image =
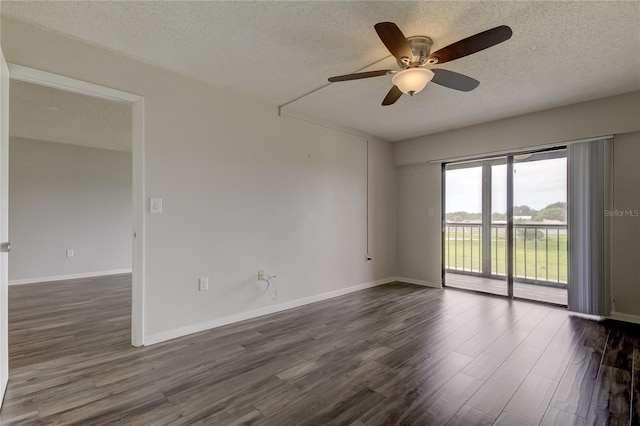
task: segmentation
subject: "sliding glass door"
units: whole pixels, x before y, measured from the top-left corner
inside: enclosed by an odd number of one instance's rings
[[[445,167],[445,188],[444,256],[445,282],[448,286],[500,295],[509,295],[505,272],[506,240],[506,200],[505,196],[506,170],[506,157],[473,162],[450,164]]]
[[[446,286],[563,305],[567,305],[567,237],[566,214],[566,150],[549,151],[490,158],[469,162],[447,164],[444,168],[444,190],[443,253],[444,279]]]
[[[513,239],[514,271],[514,293],[515,297],[563,305],[567,305],[567,168],[565,149],[545,152],[519,155],[514,156],[513,190],[514,194],[514,232]]]

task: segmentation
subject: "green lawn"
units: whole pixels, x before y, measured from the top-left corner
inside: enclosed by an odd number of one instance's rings
[[[535,239],[528,240],[520,239],[516,241],[514,253],[515,259],[515,276],[518,277],[567,283],[567,239],[566,234],[557,235],[552,230],[548,238],[548,252],[547,248],[547,237],[543,237],[537,240],[537,248]],[[472,234],[468,228],[464,234],[459,230],[457,234],[457,241],[453,231],[450,235],[445,232],[445,264],[446,268],[477,272],[482,270],[480,237],[476,228]],[[491,273],[498,275],[504,275],[506,266],[505,258],[506,254],[504,232],[500,232],[496,240],[496,235],[492,234],[491,257]]]

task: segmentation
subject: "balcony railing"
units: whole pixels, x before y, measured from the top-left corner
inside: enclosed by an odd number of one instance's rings
[[[513,246],[514,266],[514,280],[536,284],[565,287],[567,282],[567,224],[514,224],[515,241]],[[491,224],[490,244],[483,242],[483,225],[479,223],[445,223],[445,267],[449,272],[465,273],[502,279],[506,278],[506,224]],[[490,262],[484,257],[488,254],[483,252],[483,246],[485,251],[489,248]]]

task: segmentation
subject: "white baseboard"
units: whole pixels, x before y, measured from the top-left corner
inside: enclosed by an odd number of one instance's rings
[[[434,288],[442,288],[442,285],[440,284],[435,283],[427,281],[409,278],[399,277],[394,277],[395,280],[401,282]]]
[[[608,318],[632,323],[640,324],[640,316],[634,315],[615,312],[611,312]]]
[[[333,291],[290,301],[259,309],[228,316],[205,322],[191,325],[145,336],[144,341],[145,346],[154,344],[202,331],[257,317],[274,313],[329,299],[365,289],[397,281],[395,276],[370,282],[364,283]]]
[[[132,273],[132,269],[123,269],[93,272],[62,275],[42,277],[15,280],[11,280],[7,283],[10,285],[17,285],[37,283],[53,281],[88,278],[93,277],[112,275],[123,274],[128,273]]]

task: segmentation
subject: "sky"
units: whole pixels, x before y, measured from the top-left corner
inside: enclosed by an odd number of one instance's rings
[[[540,210],[550,204],[561,201],[566,203],[566,158],[544,160],[519,163],[514,163],[514,206],[527,205],[536,210]],[[446,171],[446,212],[466,211],[472,213],[480,213],[482,196],[482,167],[477,167]],[[506,213],[506,164],[492,166],[492,212]]]

